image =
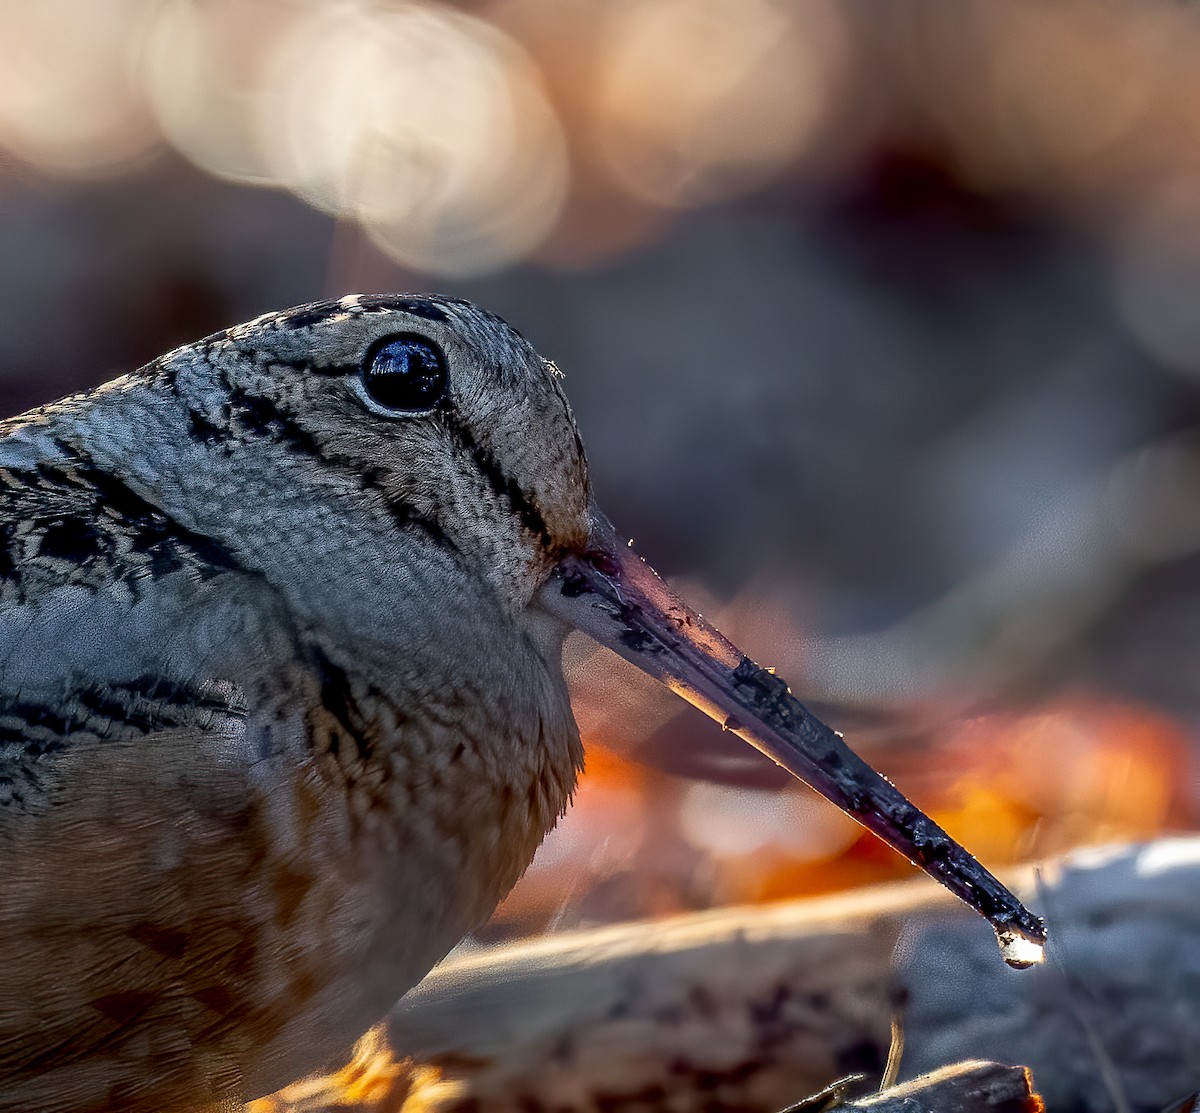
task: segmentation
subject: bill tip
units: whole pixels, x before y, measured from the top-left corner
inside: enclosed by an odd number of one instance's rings
[[[1013,969],[1026,969],[1043,964],[1045,960],[1045,938],[1043,930],[1040,937],[1035,937],[1010,925],[996,929],[1001,955],[1006,964]]]

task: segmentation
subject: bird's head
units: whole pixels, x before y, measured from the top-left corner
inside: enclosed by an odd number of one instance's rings
[[[960,847],[793,698],[785,682],[757,666],[673,592],[615,531],[591,499],[583,449],[555,369],[504,321],[465,302],[439,297],[353,296],[263,317],[165,358],[158,369],[185,404],[191,437],[227,459],[218,486],[239,491],[220,511],[225,518],[255,517],[252,488],[228,482],[242,456],[251,475],[272,471],[260,489],[294,500],[286,521],[290,547],[281,561],[355,560],[344,532],[326,546],[325,537],[341,528],[337,507],[349,507],[359,530],[368,530],[360,560],[387,567],[386,553],[406,538],[490,584],[503,610],[519,620],[580,629],[662,682],[804,780],[983,913],[997,929],[1014,966],[1038,959],[1042,924]],[[414,589],[404,561],[396,561],[372,606],[384,608]],[[465,621],[447,596],[423,606],[433,621]],[[273,543],[261,526],[246,534]]]
[[[555,368],[504,321],[464,301],[436,297],[356,295],[261,317],[172,354],[163,361],[188,408],[191,434],[225,457],[221,473],[251,472],[240,488],[253,491],[255,469],[264,492],[295,497],[288,519],[291,531],[319,533],[311,513],[345,510],[377,555],[405,539],[421,541],[480,573],[507,609],[522,610],[558,558],[587,542],[589,489],[585,456]],[[319,538],[306,538],[303,553],[320,553]]]

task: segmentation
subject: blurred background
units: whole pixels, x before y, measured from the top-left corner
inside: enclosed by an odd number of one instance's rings
[[[454,3],[336,0],[0,0],[0,409],[8,414],[91,385],[174,346],[267,310],[352,291],[433,289],[475,299],[509,319],[561,366],[588,446],[599,500],[649,559],[967,845],[996,866],[1092,843],[1198,826],[1200,808],[1200,8],[1163,0],[888,0],[502,0]],[[912,873],[906,864],[733,738],[580,639],[567,653],[590,765],[575,806],[490,927],[486,938],[829,890]]]

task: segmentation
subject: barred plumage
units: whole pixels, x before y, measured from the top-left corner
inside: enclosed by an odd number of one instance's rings
[[[1003,929],[1037,939],[1041,927],[972,860],[669,591],[616,537],[591,503],[584,452],[555,369],[503,321],[455,298],[352,296],[263,317],[178,350],[123,378],[0,425],[0,1111],[186,1113],[256,1096],[333,1062],[505,895],[569,801],[583,757],[561,670],[561,643],[571,623],[598,637],[780,759],[982,909]]]

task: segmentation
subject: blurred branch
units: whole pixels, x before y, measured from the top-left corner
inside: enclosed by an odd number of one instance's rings
[[[1020,1063],[1030,1067],[1049,1105],[1096,1111],[1111,1108],[1114,1085],[1139,1108],[1158,1108],[1196,1087],[1200,1027],[1200,839],[1167,839],[1138,848],[1093,852],[1065,861],[1054,881],[1038,890],[1051,930],[1051,961],[1040,971],[1013,972],[1000,963],[990,931],[975,918],[957,914],[947,894],[922,882],[869,889],[842,897],[722,911],[549,938],[453,956],[401,1003],[348,1071],[252,1106],[252,1113],[323,1113],[327,1111],[445,1113],[497,1109],[692,1111],[723,1108],[770,1113],[852,1070],[879,1077],[888,1051],[890,1020],[902,997],[905,1049],[902,1076],[977,1057]]]
[[[945,908],[950,898],[932,887],[904,884],[831,899],[710,913],[575,933],[456,956],[437,969],[395,1008],[387,1026],[387,1044],[429,1072],[402,1108],[446,1111],[467,1108],[522,1108],[522,1101],[553,1109],[594,1109],[601,1100],[651,1110],[670,1091],[673,1110],[710,1108],[714,1099],[742,1109],[778,1109],[851,1069],[879,1073],[887,1054],[895,995],[889,960],[903,922],[933,906]],[[341,1082],[331,1078],[324,1089],[324,1105],[312,1088],[252,1113],[314,1113],[339,1107]]]
[[[965,1061],[921,1076],[909,1082],[833,1108],[851,1113],[1042,1113],[1044,1107],[1039,1096],[1034,1093],[1032,1080],[1026,1068],[987,1061]]]

